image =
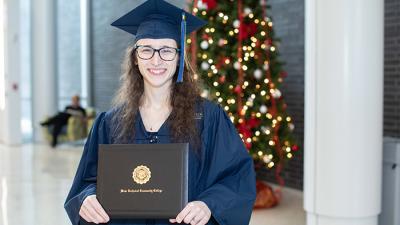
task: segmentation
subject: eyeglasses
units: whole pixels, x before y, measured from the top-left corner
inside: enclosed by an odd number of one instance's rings
[[[170,47],[163,47],[159,49],[155,49],[150,46],[144,45],[137,45],[135,48],[136,51],[139,58],[144,60],[148,60],[152,58],[154,56],[155,52],[158,52],[159,55],[162,60],[166,61],[170,61],[174,60],[176,56],[179,51],[179,49]]]

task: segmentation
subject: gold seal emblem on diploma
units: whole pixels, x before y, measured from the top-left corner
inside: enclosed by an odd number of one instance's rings
[[[151,173],[150,169],[146,166],[142,165],[138,166],[137,166],[132,173],[132,177],[134,181],[135,182],[139,184],[143,184],[147,183],[150,179],[151,177]]]

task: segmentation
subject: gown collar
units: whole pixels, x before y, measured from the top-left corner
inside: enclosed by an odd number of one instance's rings
[[[135,128],[136,138],[141,139],[148,139],[150,136],[150,134],[146,131],[139,109],[137,112]],[[169,123],[170,116],[168,116],[166,120],[163,123],[157,132],[157,135],[160,136],[168,136],[170,135],[168,122]]]

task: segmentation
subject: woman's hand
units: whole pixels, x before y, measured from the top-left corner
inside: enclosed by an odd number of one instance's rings
[[[80,216],[88,222],[92,222],[97,224],[102,223],[107,223],[110,219],[103,208],[98,201],[96,197],[96,195],[91,195],[87,197],[86,197],[81,206],[79,213]]]
[[[204,202],[200,201],[195,201],[188,203],[184,209],[179,213],[175,219],[169,219],[170,223],[181,223],[182,221],[186,224],[197,225],[206,225],[209,220],[211,216],[211,212],[207,205]]]

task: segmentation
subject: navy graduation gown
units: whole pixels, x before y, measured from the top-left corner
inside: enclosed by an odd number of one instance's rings
[[[189,155],[189,201],[204,201],[211,211],[212,216],[207,225],[247,225],[249,221],[256,195],[255,182],[255,174],[253,166],[253,162],[235,128],[226,114],[219,106],[207,100],[203,100],[200,107],[201,111],[197,113],[196,120],[201,136],[201,157],[191,149]],[[73,225],[82,224],[83,219],[79,215],[79,210],[84,199],[88,196],[96,193],[96,186],[98,151],[98,144],[111,144],[115,142],[110,134],[111,119],[115,111],[111,110],[100,114],[96,119],[85,145],[83,153],[70,191],[68,195],[64,206]],[[156,135],[150,134],[146,131],[139,112],[135,124],[135,137],[132,143],[170,143],[170,135],[167,122],[163,124]],[[115,220],[111,219],[109,224],[116,225],[122,224],[139,225],[152,224],[159,225],[170,224],[168,220],[150,219]]]

